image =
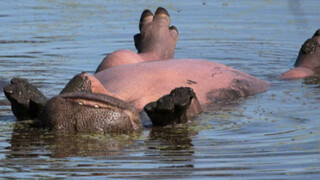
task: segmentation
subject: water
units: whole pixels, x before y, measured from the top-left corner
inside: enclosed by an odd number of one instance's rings
[[[49,131],[33,129],[22,123],[17,123],[3,94],[0,94],[0,178],[26,179],[69,178],[79,179],[114,178],[179,179],[183,178],[198,179],[315,179],[320,176],[320,122],[319,118],[320,94],[319,81],[304,80],[282,81],[275,78],[292,66],[302,43],[318,29],[320,22],[319,1],[315,0],[306,2],[297,0],[279,1],[268,0],[262,1],[199,1],[195,0],[189,1],[100,1],[96,0],[86,1],[14,0],[12,1],[0,1],[0,78],[8,80],[15,76],[26,78],[38,87],[49,97],[58,94],[70,78],[83,70],[92,73],[106,54],[118,49],[129,49],[134,50],[133,35],[138,32],[138,22],[141,13],[146,7],[155,10],[159,5],[167,8],[171,15],[173,24],[178,27],[180,35],[176,51],[176,58],[188,57],[213,60],[236,68],[272,83],[270,89],[265,93],[250,97],[227,106],[214,106],[212,111],[200,115],[195,121],[175,127],[155,128],[144,129],[142,133],[123,135],[74,134],[55,134]]]

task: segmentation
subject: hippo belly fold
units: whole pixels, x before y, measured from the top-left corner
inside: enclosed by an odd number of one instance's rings
[[[117,66],[103,70],[95,75],[96,78],[101,81],[105,88],[112,93],[118,98],[130,103],[134,105],[138,110],[142,110],[145,105],[150,102],[158,99],[169,92],[174,88],[183,86],[192,88],[196,94],[200,103],[203,104],[213,103],[219,101],[234,99],[248,96],[268,90],[269,84],[245,73],[227,66],[211,61],[196,59],[176,59],[174,60],[169,60],[155,61]]]

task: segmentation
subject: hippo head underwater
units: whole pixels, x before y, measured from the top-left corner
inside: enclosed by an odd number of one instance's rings
[[[156,10],[154,16],[150,10],[146,10],[142,13],[139,24],[140,33],[134,36],[135,45],[138,53],[127,50],[118,50],[105,57],[97,69],[95,74],[82,73],[75,76],[58,95],[48,100],[40,91],[26,80],[17,78],[12,79],[10,84],[4,88],[4,92],[11,105],[13,113],[18,120],[37,119],[41,127],[46,127],[56,131],[106,133],[117,133],[137,131],[142,129],[142,124],[139,112],[146,112],[154,126],[162,126],[179,123],[183,123],[194,117],[199,113],[209,104],[225,101],[235,100],[266,91],[270,85],[266,82],[235,69],[209,60],[193,59],[173,59],[176,43],[178,39],[178,31],[176,27],[170,26],[171,20],[167,11],[161,7]]]
[[[318,29],[311,38],[305,41],[300,50],[298,56],[294,65],[294,68],[284,73],[279,77],[282,79],[297,79],[304,78],[312,76],[319,76],[320,74],[320,29]]]

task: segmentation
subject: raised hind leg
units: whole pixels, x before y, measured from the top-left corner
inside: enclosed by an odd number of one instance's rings
[[[97,68],[96,73],[108,68],[122,65],[142,62],[146,61],[171,59],[174,58],[174,52],[178,38],[178,29],[174,26],[170,26],[171,20],[169,15],[167,11],[163,8],[159,7],[154,14],[148,9],[143,12],[140,19],[139,25],[140,33],[136,34],[134,37],[135,46],[138,52],[138,53],[128,50],[118,50],[113,52],[106,56]]]
[[[152,55],[159,59],[170,59],[174,58],[174,52],[178,38],[178,29],[174,26],[170,26],[171,21],[170,16],[166,9],[159,7],[156,11],[154,16],[151,11],[147,9],[143,12],[141,16],[139,25],[140,33],[134,36],[135,44],[138,53],[142,55],[146,59],[144,60],[149,60],[153,58]]]

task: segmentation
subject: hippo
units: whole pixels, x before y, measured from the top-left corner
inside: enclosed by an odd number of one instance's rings
[[[145,112],[155,126],[164,126],[172,124],[183,123],[195,117],[209,105],[225,101],[231,101],[267,91],[269,83],[230,67],[209,60],[197,59],[174,59],[174,52],[178,37],[178,29],[174,26],[170,26],[171,22],[170,16],[166,9],[159,7],[154,14],[149,10],[143,11],[139,24],[140,33],[134,35],[134,43],[138,53],[128,50],[118,50],[109,54],[103,59],[93,75],[85,72],[78,74],[70,80],[60,94],[48,100],[40,91],[23,79],[16,78],[12,79],[11,84],[4,88],[5,95],[11,103],[12,110],[18,120],[29,119],[39,119],[41,126],[48,127],[54,130],[61,131],[86,132],[100,132],[104,133],[137,131],[142,129],[141,115]]]
[[[298,56],[294,65],[294,68],[282,74],[279,78],[282,79],[297,79],[306,78],[312,76],[319,76],[320,70],[320,29],[318,29],[314,34],[312,37],[305,41],[300,50]]]

